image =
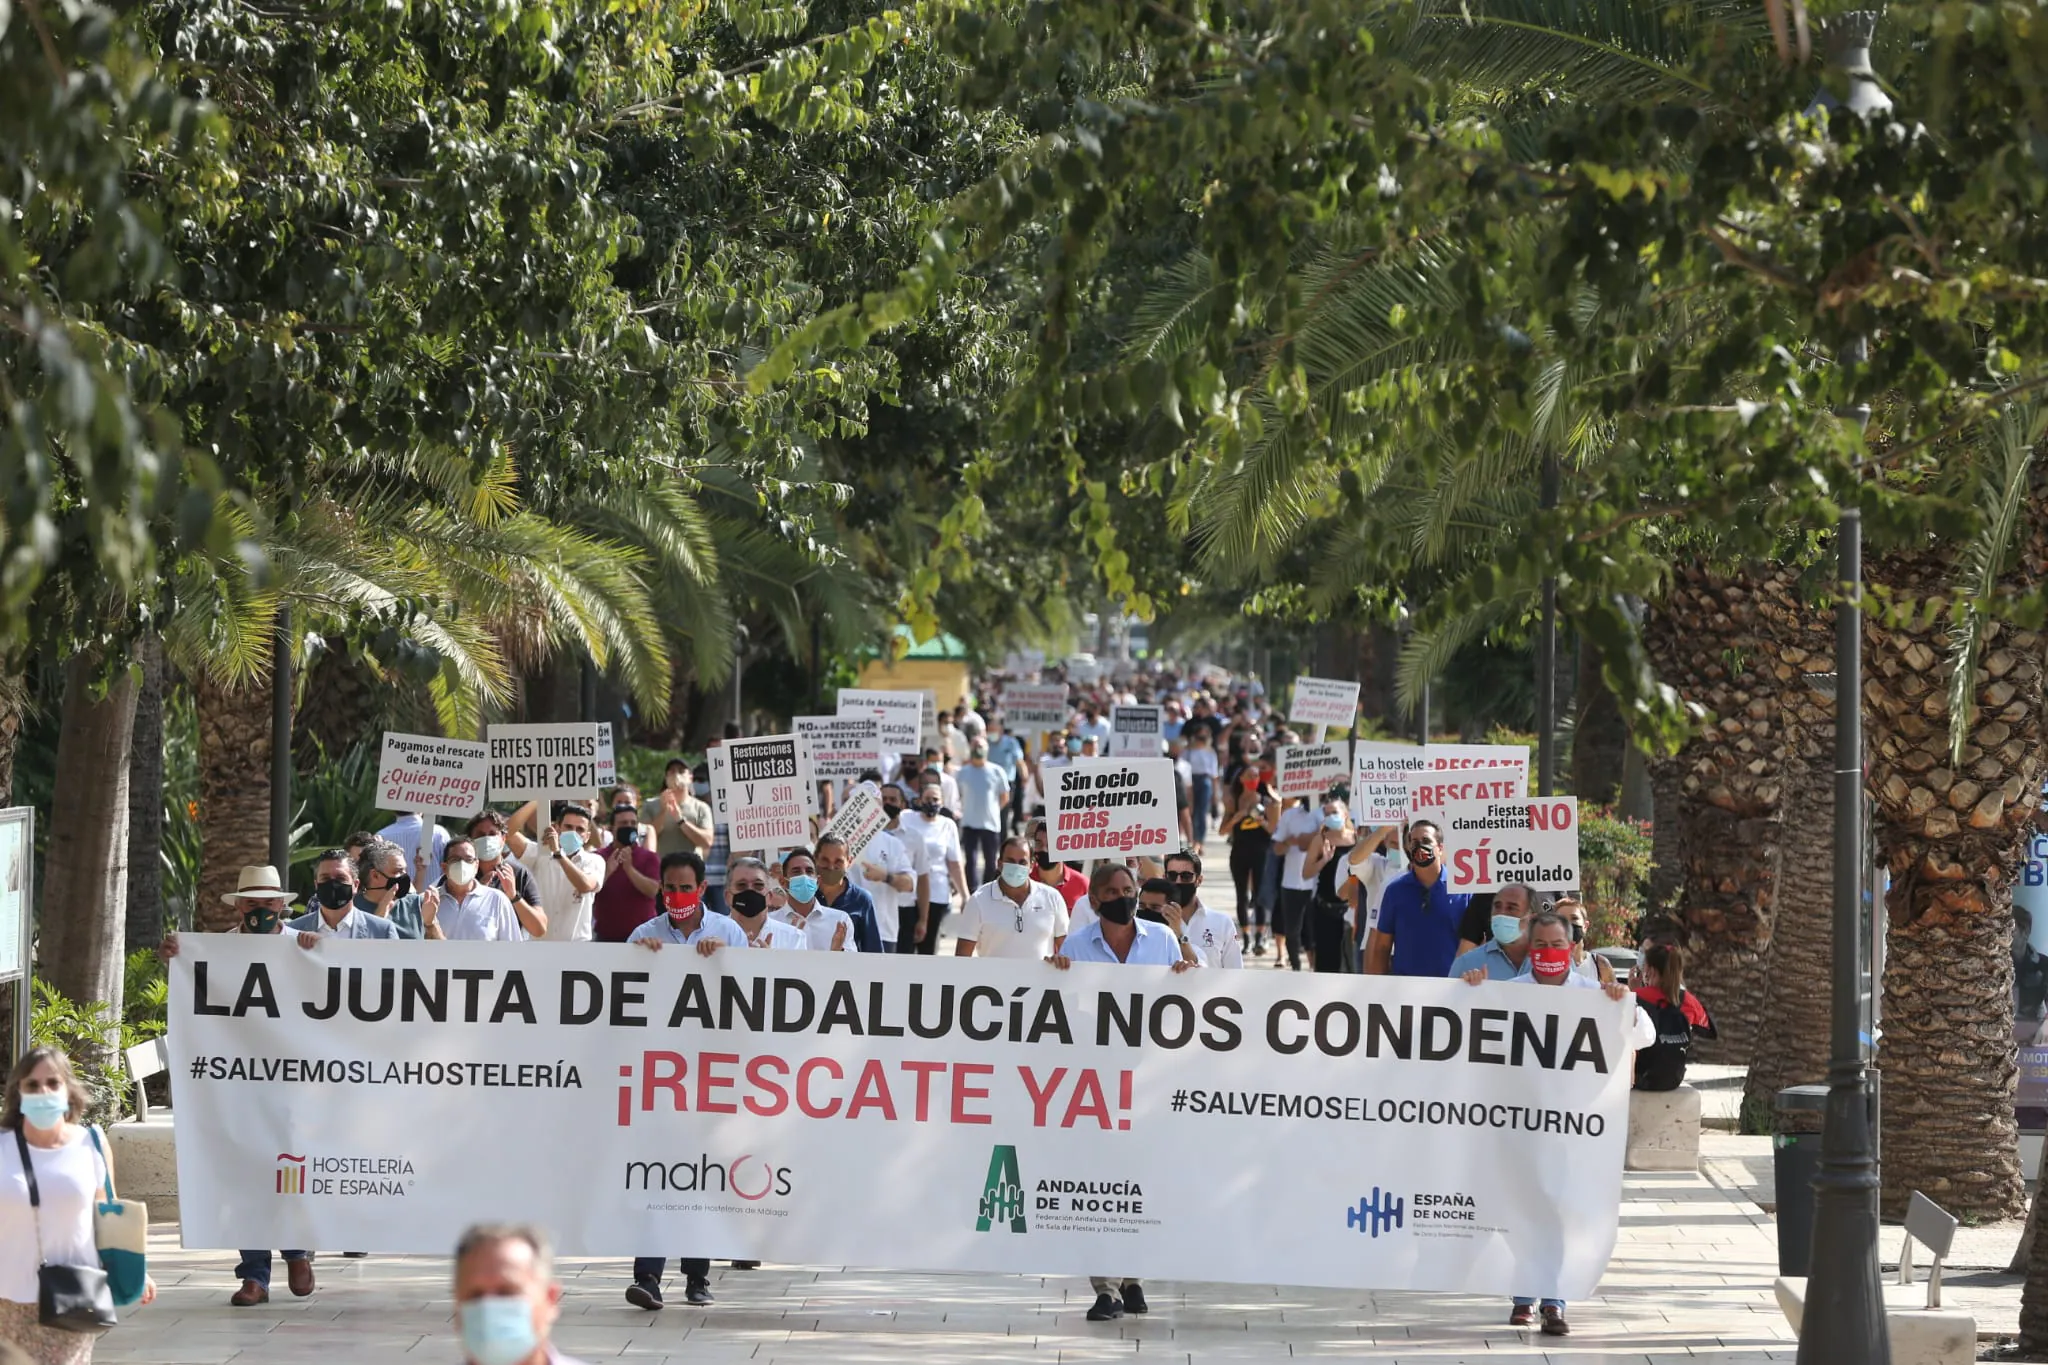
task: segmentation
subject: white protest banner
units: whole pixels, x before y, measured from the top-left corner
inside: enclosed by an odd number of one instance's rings
[[[1049,854],[1056,860],[1114,856],[1160,856],[1181,847],[1173,765],[1167,758],[1096,758],[1077,758],[1045,779],[1051,818]]]
[[[1067,687],[1063,684],[1013,684],[1003,686],[1001,708],[1008,731],[1024,735],[1038,734],[1063,728],[1069,716]]]
[[[1304,677],[1296,677],[1289,715],[1290,722],[1348,729],[1355,723],[1360,689],[1360,683]]]
[[[849,863],[858,860],[877,834],[888,826],[888,814],[882,803],[878,788],[873,784],[864,782],[850,788],[831,821],[820,832],[820,841],[827,837],[836,837],[844,843]]]
[[[1353,778],[1348,742],[1281,746],[1275,751],[1276,778],[1281,798],[1289,801],[1302,797],[1317,800],[1334,788],[1348,784]]]
[[[428,814],[470,815],[482,809],[489,772],[489,751],[486,743],[385,731],[379,766],[377,804],[381,809]]]
[[[920,737],[922,746],[927,749],[939,747],[942,743],[938,723],[938,704],[935,690],[927,688],[920,691],[923,701],[920,724]],[[965,753],[954,756],[964,761]]]
[[[809,741],[815,777],[822,780],[858,778],[864,771],[881,769],[883,752],[879,736],[880,724],[878,716],[849,714],[834,716],[795,716],[792,721],[793,731]]]
[[[1158,757],[1163,753],[1162,740],[1164,709],[1158,705],[1113,705],[1110,709],[1111,736],[1108,753],[1113,756]]]
[[[1522,745],[1431,743],[1424,747],[1427,764],[1432,771],[1457,771],[1499,768],[1520,769],[1525,775],[1529,764],[1529,749]]]
[[[1432,820],[1438,827],[1453,893],[1493,892],[1514,883],[1540,890],[1578,889],[1580,883],[1579,812],[1575,796],[1455,801],[1437,808],[1419,810],[1416,818]]]
[[[1359,741],[1353,745],[1352,814],[1363,825],[1380,826],[1405,822],[1411,809],[1409,779],[1427,773],[1423,749],[1419,746],[1376,741]]]
[[[610,724],[575,723],[495,724],[488,726],[489,798],[495,802],[596,797],[600,788],[617,785]]]
[[[714,793],[715,817],[727,824],[731,850],[771,850],[809,843],[809,815],[816,810],[817,792],[808,751],[800,736],[791,734],[729,740],[707,751]]]
[[[889,753],[902,754],[920,750],[924,708],[924,693],[915,691],[839,689],[835,710],[840,715],[857,714],[877,716],[879,723],[879,735],[882,748]]]
[[[603,944],[323,941],[310,952],[289,936],[193,934],[170,964],[169,1051],[178,1082],[178,1172],[185,1247],[321,1246],[442,1255],[472,1221],[528,1221],[549,1229],[566,1255],[616,1257],[679,1246],[710,1257],[883,1268],[1140,1277],[1581,1298],[1593,1291],[1617,1236],[1628,1106],[1630,1002],[1524,984],[1075,964],[977,959],[973,972],[922,956],[721,950],[712,956]],[[509,1179],[501,1154],[513,1140],[522,1166],[547,1178]],[[1233,1172],[1229,1198],[1218,1198],[1217,1171]]]

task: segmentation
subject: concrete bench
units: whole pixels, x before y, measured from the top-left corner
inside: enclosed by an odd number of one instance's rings
[[[1969,1365],[1977,1358],[1977,1325],[1973,1314],[1958,1309],[1925,1308],[1926,1290],[1919,1286],[1888,1283],[1883,1286],[1892,1365]],[[1796,1334],[1801,1330],[1806,1277],[1779,1277],[1774,1286],[1778,1303]]]
[[[1624,1166],[1629,1171],[1697,1171],[1699,1163],[1701,1118],[1701,1096],[1693,1086],[1683,1085],[1672,1091],[1630,1091],[1629,1120]]]
[[[148,1118],[114,1123],[106,1131],[115,1155],[113,1161],[119,1192],[123,1197],[146,1202],[152,1222],[175,1221],[179,1218],[178,1179],[172,1113],[159,1107]]]

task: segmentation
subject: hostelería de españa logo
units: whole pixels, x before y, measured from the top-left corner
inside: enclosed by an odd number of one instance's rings
[[[275,1174],[276,1193],[303,1195],[306,1191],[306,1157],[287,1154],[278,1154]]]
[[[1015,1146],[997,1145],[992,1148],[991,1160],[978,1206],[976,1231],[987,1232],[996,1223],[1007,1221],[1011,1232],[1020,1233],[1026,1232],[1025,1197]]]

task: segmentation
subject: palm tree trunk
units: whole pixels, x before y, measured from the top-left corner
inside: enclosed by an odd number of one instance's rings
[[[1867,630],[1866,708],[1873,738],[1869,774],[1879,852],[1890,874],[1883,1038],[1883,1206],[1896,1214],[1916,1189],[1966,1219],[2007,1219],[2025,1211],[2014,1107],[2017,1070],[2012,1030],[2011,881],[2025,852],[2042,777],[2043,636],[1994,623],[1987,624],[1974,685],[1976,717],[1959,765],[1951,763],[1944,632],[1873,623]],[[1871,576],[1907,601],[1945,591],[1951,569],[1939,556],[1901,555],[1881,558]]]
[[[226,930],[237,923],[236,913],[222,903],[222,896],[233,893],[242,866],[269,863],[271,718],[268,689],[258,686],[230,690],[201,671],[192,678],[199,733],[200,801],[202,855],[195,923],[206,930]],[[289,877],[289,869],[278,868],[280,877]]]
[[[120,669],[101,691],[98,685],[104,657],[92,650],[74,655],[66,664],[50,828],[45,861],[38,974],[66,998],[79,1005],[105,1004],[116,1021],[122,1012],[129,769],[137,689],[133,670]]]
[[[1787,1086],[1818,1083],[1826,1079],[1830,1047],[1829,965],[1832,960],[1833,829],[1828,814],[1833,808],[1832,724],[1800,739],[1805,752],[1788,762],[1783,806],[1795,815],[1781,824],[1774,881],[1774,914],[1769,951],[1757,967],[1763,986],[1742,1104],[1742,1129],[1749,1132],[1767,1131],[1775,1093]]]
[[[153,947],[162,941],[164,929],[163,882],[164,711],[165,673],[161,639],[150,632],[137,641],[138,685],[130,767],[127,894],[125,936],[129,952]]]

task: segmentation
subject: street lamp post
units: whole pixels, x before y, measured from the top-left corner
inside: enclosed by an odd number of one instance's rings
[[[1831,1051],[1808,1283],[1797,1357],[1798,1365],[1887,1365],[1890,1353],[1878,1255],[1879,1187],[1860,1005],[1863,960],[1864,772],[1861,715],[1861,619],[1862,555],[1860,511],[1844,508],[1837,529],[1838,577],[1836,615],[1834,846]],[[1876,82],[1868,60],[1876,12],[1839,15],[1827,29],[1829,62],[1850,77],[1846,112],[1865,118],[1886,112],[1891,104]],[[1859,365],[1867,359],[1867,340],[1857,336],[1844,345],[1837,359],[1844,365]],[[1868,407],[1841,412],[1845,420],[1868,423]]]

